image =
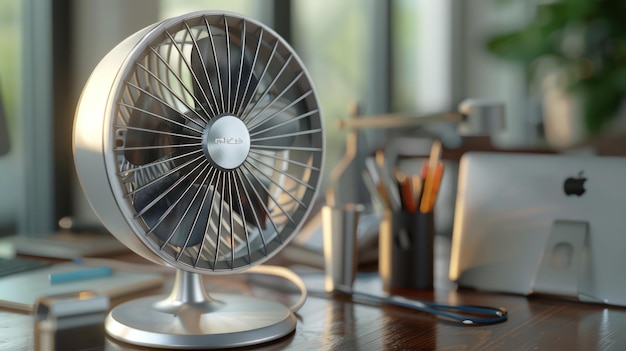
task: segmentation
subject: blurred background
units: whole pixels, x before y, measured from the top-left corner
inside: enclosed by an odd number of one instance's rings
[[[506,1],[500,0],[341,0],[185,0],[1,0],[0,5],[0,94],[8,132],[0,137],[0,201],[0,235],[19,233],[38,237],[69,225],[98,230],[98,221],[84,199],[74,173],[71,139],[74,111],[84,83],[100,59],[123,38],[152,23],[191,11],[210,9],[242,13],[271,26],[291,44],[304,62],[318,91],[327,134],[327,174],[343,155],[346,133],[335,128],[337,120],[347,118],[350,103],[358,103],[364,115],[395,113],[417,116],[438,112],[456,111],[458,104],[467,97],[501,100],[506,106],[506,129],[493,136],[488,147],[501,150],[562,150],[621,155],[626,155],[623,98],[626,91],[626,22],[618,17],[626,13],[626,2],[619,0]],[[398,132],[370,130],[359,134],[363,155],[386,145]],[[356,178],[347,174],[346,184],[357,184],[343,196],[348,199],[364,201]],[[454,207],[454,184],[442,192],[441,206]],[[448,230],[452,214],[443,212],[443,230]],[[453,164],[450,168],[448,184],[455,183]]]

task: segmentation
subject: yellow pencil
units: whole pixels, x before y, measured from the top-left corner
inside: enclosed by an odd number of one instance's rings
[[[419,212],[426,213],[432,211],[432,206],[431,206],[433,194],[433,188],[435,184],[436,169],[440,162],[442,148],[442,144],[438,139],[434,140],[432,145],[427,168],[426,177],[424,181],[424,187],[422,197],[419,208]]]

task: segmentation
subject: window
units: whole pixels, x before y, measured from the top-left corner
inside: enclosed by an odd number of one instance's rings
[[[511,115],[522,115],[523,85],[517,78],[519,71],[502,78],[509,67],[498,67],[485,58],[484,44],[489,20],[510,22],[519,15],[515,12],[505,18],[487,11],[492,10],[491,0],[481,0],[469,7],[458,0],[425,1],[405,0],[314,0],[108,0],[53,0],[15,0],[0,0],[0,81],[13,142],[11,153],[0,160],[0,231],[10,231],[17,227],[16,218],[23,218],[22,212],[34,213],[29,223],[55,223],[60,215],[73,215],[94,225],[99,222],[90,211],[76,181],[67,181],[71,186],[64,187],[48,179],[59,176],[59,160],[71,160],[71,147],[67,144],[62,153],[48,154],[51,144],[58,148],[59,140],[67,140],[71,134],[71,121],[78,97],[87,78],[100,59],[117,43],[140,28],[166,18],[197,10],[233,11],[254,18],[272,27],[288,28],[288,38],[306,66],[317,89],[325,123],[327,144],[326,175],[343,154],[345,134],[334,127],[337,119],[347,117],[349,104],[359,102],[365,115],[398,112],[418,114],[455,108],[458,102],[469,94],[475,97],[509,97],[520,102],[511,109]],[[66,60],[70,83],[67,90],[59,89],[50,61],[54,50],[57,63]],[[385,141],[387,135],[379,130],[362,133],[369,144],[360,150],[362,158],[371,147]],[[48,104],[59,104],[55,91],[68,95],[65,110],[70,112],[52,114]],[[52,23],[69,23],[65,36],[54,35],[54,44],[50,38]],[[62,118],[67,131],[50,133]],[[67,202],[70,213],[59,213],[59,200]],[[350,182],[361,178],[359,169],[348,176]],[[358,201],[361,193],[357,188],[348,198]],[[56,56],[58,50],[66,50],[63,56]],[[24,104],[35,99],[39,104]],[[34,184],[32,190],[25,184]]]
[[[21,177],[22,168],[21,159],[22,151],[17,141],[21,128],[18,117],[20,112],[21,90],[21,52],[22,48],[21,41],[21,1],[17,0],[0,1],[0,90],[10,145],[9,153],[0,156],[0,213],[0,235],[14,232],[16,227],[17,208],[16,203],[20,201]],[[0,132],[0,138],[5,137]],[[0,123],[4,122],[0,118]]]
[[[388,6],[387,2],[372,0],[348,0],[344,1],[322,0],[315,1],[295,0],[292,3],[292,22],[293,46],[300,56],[308,70],[317,89],[325,125],[326,141],[326,175],[322,189],[327,186],[329,173],[343,155],[345,140],[345,131],[337,131],[335,127],[336,121],[347,117],[350,104],[358,103],[363,114],[379,114],[388,111],[388,30],[387,18]],[[360,171],[351,167],[342,178],[348,183],[341,183],[342,191],[338,200],[355,201],[364,200],[362,193],[358,191],[361,176]],[[373,135],[369,132],[360,134],[371,139]],[[360,153],[367,153],[367,147],[359,149]],[[354,163],[359,164],[358,160],[364,156],[359,154]]]
[[[229,11],[239,13],[258,20],[270,26],[273,21],[272,11],[273,1],[269,0],[259,0],[255,1],[243,0],[188,0],[184,1],[174,0],[160,0],[159,19],[161,20],[191,12],[195,11],[204,10]]]

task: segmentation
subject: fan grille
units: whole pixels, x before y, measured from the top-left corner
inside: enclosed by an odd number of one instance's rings
[[[323,131],[319,108],[313,87],[303,66],[291,48],[271,30],[258,23],[234,14],[214,14],[205,12],[188,15],[163,22],[142,39],[128,60],[122,74],[111,121],[111,143],[116,177],[114,181],[124,195],[118,202],[137,235],[151,250],[174,266],[193,271],[233,271],[259,263],[270,257],[293,236],[309,210],[319,182],[323,155]],[[246,128],[233,128],[230,122],[235,119]]]

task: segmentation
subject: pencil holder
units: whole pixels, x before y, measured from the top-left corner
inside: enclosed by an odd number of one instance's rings
[[[379,273],[383,282],[383,289],[388,292],[395,289],[433,289],[434,255],[434,217],[432,212],[427,213],[385,210],[380,224],[379,235]]]

